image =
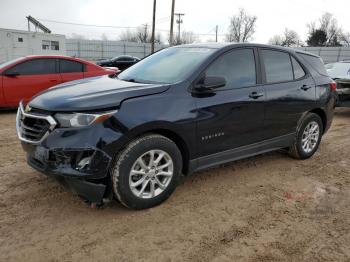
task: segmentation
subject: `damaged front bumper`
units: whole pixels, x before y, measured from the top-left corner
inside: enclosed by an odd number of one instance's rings
[[[75,128],[59,128],[53,117],[49,115],[38,115],[35,113],[25,111],[22,104],[18,111],[16,124],[18,136],[22,142],[22,146],[27,154],[27,161],[29,165],[40,172],[58,179],[62,183],[82,197],[92,203],[101,203],[103,199],[110,190],[109,170],[112,162],[112,158],[120,148],[122,133],[115,127],[117,120],[112,118],[102,123],[95,124],[87,127]]]
[[[105,179],[108,173],[111,161],[111,157],[104,152],[96,148],[69,148],[49,149],[39,145],[33,145],[26,143],[22,143],[22,146],[27,153],[27,162],[31,167],[44,174],[55,178],[69,189],[88,201],[92,203],[101,203],[103,198],[106,194],[108,184]]]

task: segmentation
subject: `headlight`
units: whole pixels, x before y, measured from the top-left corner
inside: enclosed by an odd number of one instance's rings
[[[109,118],[115,113],[118,111],[113,111],[111,112],[106,112],[99,114],[76,113],[59,113],[55,114],[55,118],[59,123],[61,127],[81,127],[90,125],[95,123],[99,123]]]

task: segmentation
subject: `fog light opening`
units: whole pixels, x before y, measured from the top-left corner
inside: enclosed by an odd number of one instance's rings
[[[92,156],[88,156],[90,157],[86,157],[80,160],[77,165],[76,169],[79,170],[81,170],[89,166],[91,162],[92,158]]]

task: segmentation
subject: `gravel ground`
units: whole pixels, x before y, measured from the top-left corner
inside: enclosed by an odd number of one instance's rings
[[[101,209],[91,209],[76,196],[68,192],[53,180],[33,170],[26,164],[24,154],[15,134],[15,113],[0,113],[0,261],[193,261],[350,261],[350,109],[338,109],[331,129],[323,139],[320,149],[311,160],[299,161],[289,158],[284,152],[276,152],[228,164],[219,168],[211,169],[183,179],[174,194],[164,204],[148,210],[138,211],[129,210],[115,202]]]

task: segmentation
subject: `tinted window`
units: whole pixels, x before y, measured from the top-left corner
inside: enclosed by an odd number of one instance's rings
[[[7,70],[6,72],[9,73],[17,72],[21,75],[29,75],[50,74],[54,74],[56,73],[55,64],[55,60],[53,59],[32,59],[34,60],[27,61],[17,65]]]
[[[277,51],[267,50],[262,50],[261,52],[263,59],[265,68],[266,76],[266,81],[269,83],[280,82],[285,81],[289,81],[293,80],[293,72],[290,57],[288,53],[281,52]]]
[[[134,61],[134,58],[125,56],[121,57],[120,57],[116,59],[116,61],[123,62],[129,62]]]
[[[305,72],[299,63],[294,57],[291,57],[293,66],[294,74],[294,79],[299,79],[303,77],[304,75],[305,77]]]
[[[315,70],[320,74],[326,76],[328,76],[328,74],[326,70],[323,62],[321,58],[310,55],[299,53],[298,52],[298,56],[304,59],[307,63],[308,64]]]
[[[84,68],[82,63],[76,61],[66,60],[62,60],[61,58],[60,63],[60,72],[63,73],[70,73],[81,72],[85,71],[82,69]]]
[[[256,75],[254,53],[252,49],[241,49],[237,50],[234,50],[224,54],[212,63],[209,67],[206,72],[206,76],[218,76],[226,78],[226,84],[225,88],[237,88],[255,85],[256,83]]]
[[[12,64],[24,59],[23,57],[19,57],[19,58],[14,59],[0,64],[0,69],[2,69]]]

